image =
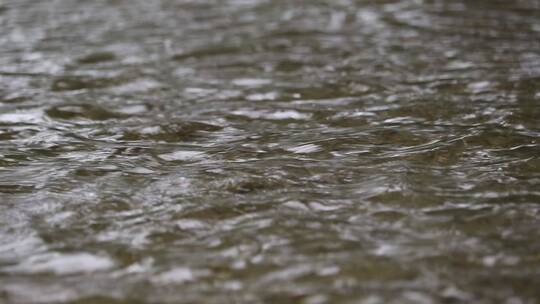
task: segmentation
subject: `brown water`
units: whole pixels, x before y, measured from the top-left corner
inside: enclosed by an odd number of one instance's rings
[[[0,2],[0,303],[367,303],[539,303],[540,293],[540,2],[533,0],[357,0],[155,0],[48,1],[12,0]]]

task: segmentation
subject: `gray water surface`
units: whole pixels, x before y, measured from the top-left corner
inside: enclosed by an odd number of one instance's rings
[[[0,303],[365,303],[539,303],[540,290],[540,2],[533,0],[307,0],[95,0],[9,0],[0,2]]]

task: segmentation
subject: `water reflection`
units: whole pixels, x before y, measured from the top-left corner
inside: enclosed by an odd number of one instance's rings
[[[538,254],[539,147],[540,7],[536,1],[446,1],[442,0],[326,1],[295,2],[278,0],[190,1],[71,1],[40,2],[23,0],[0,3],[0,302],[15,303],[226,303],[425,303],[470,302],[533,303],[537,300]]]

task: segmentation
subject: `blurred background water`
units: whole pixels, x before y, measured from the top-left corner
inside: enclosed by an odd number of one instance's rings
[[[307,0],[129,0],[9,0],[0,2],[0,303],[481,303],[539,303],[540,288],[540,2],[533,0]]]

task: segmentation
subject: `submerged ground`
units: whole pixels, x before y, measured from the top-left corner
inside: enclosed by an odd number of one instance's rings
[[[0,3],[0,303],[476,303],[539,303],[540,272],[540,2],[491,0],[326,0],[301,1],[279,0],[147,0],[56,1],[8,0]]]

